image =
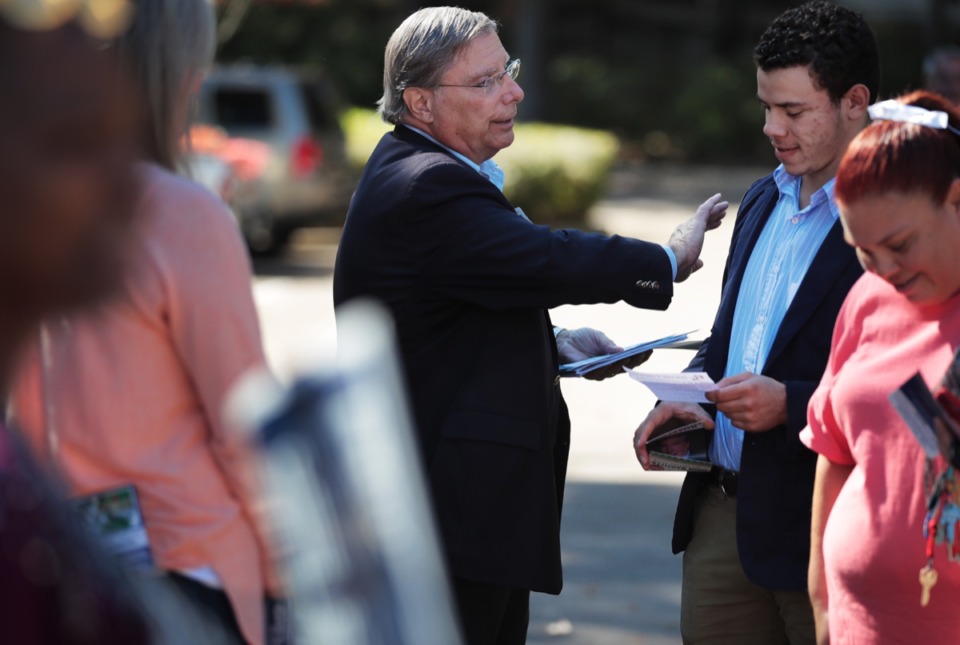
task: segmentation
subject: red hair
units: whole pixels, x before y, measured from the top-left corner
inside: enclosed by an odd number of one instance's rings
[[[869,195],[877,196],[893,192],[927,194],[936,205],[942,203],[953,180],[960,176],[960,136],[950,130],[908,123],[884,120],[877,120],[864,129],[852,142],[840,162],[835,183],[835,197],[840,204],[849,204]],[[960,130],[960,112],[949,102],[937,93],[918,91],[897,98],[900,103],[948,113],[950,127]]]

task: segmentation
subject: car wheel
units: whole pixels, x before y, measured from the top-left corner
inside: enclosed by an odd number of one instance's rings
[[[257,217],[247,219],[244,226],[244,235],[252,256],[262,257],[275,256],[281,254],[289,244],[293,230],[287,227],[282,227],[274,223],[271,217],[262,215]]]

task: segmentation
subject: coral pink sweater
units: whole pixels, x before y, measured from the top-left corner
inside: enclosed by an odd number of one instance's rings
[[[889,395],[919,370],[929,387],[938,385],[960,341],[960,295],[934,307],[916,307],[881,278],[866,273],[850,291],[838,317],[827,370],[808,407],[808,428],[801,433],[801,441],[834,463],[854,466],[828,518],[823,541],[831,643],[837,644],[952,643],[960,636],[960,563],[948,561],[945,545],[935,546],[935,566],[940,576],[927,607],[920,607],[919,571],[927,563],[922,528],[925,511],[924,452],[889,400]],[[937,458],[939,469],[944,469],[943,459]]]
[[[252,644],[264,640],[263,598],[269,570],[266,551],[253,524],[254,501],[244,467],[250,463],[245,444],[221,421],[221,409],[230,386],[246,370],[265,363],[251,287],[250,265],[232,215],[220,200],[200,186],[147,163],[141,167],[142,191],[129,265],[120,295],[93,312],[49,321],[29,351],[11,397],[16,420],[40,459],[58,468],[73,495],[80,496],[130,483],[137,488],[157,567],[171,571],[211,567],[229,597],[244,634]]]

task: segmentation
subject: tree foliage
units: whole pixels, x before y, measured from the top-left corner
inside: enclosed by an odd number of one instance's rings
[[[529,92],[527,118],[612,130],[627,142],[623,151],[640,156],[676,158],[699,161],[769,160],[769,146],[761,134],[762,114],[757,106],[752,48],[767,23],[796,0],[463,0],[459,6],[486,12],[502,22],[501,36],[510,53],[527,51],[520,81]],[[330,0],[322,6],[287,3],[253,4],[234,36],[220,47],[219,60],[321,67],[339,88],[346,104],[372,108],[381,93],[383,47],[395,27],[418,7],[450,3],[403,0]],[[889,95],[918,85],[921,59],[931,36],[916,24],[877,20],[868,15],[881,43],[885,93]],[[937,37],[958,36],[956,25],[940,25]]]

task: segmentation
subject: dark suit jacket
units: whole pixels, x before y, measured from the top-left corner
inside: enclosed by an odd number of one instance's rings
[[[836,222],[823,242],[795,296],[778,331],[762,373],[786,385],[788,422],[767,432],[745,434],[737,499],[737,543],[741,563],[749,580],[769,590],[806,590],[812,494],[816,455],[801,444],[797,435],[805,427],[807,404],[825,369],[836,317],[849,289],[863,272],[853,249],[844,242],[840,221]],[[780,195],[771,174],[755,183],[745,194],[739,211],[724,274],[721,300],[711,334],[691,363],[687,371],[706,371],[715,381],[724,377],[735,309],[745,268],[760,234]],[[707,484],[707,475],[690,473],[685,479],[676,514],[673,539],[674,554],[685,549],[692,535],[696,499]]]
[[[639,307],[666,309],[672,296],[671,267],[661,246],[640,241],[537,226],[519,216],[504,195],[480,174],[422,136],[402,126],[384,136],[368,162],[351,204],[339,248],[334,277],[334,300],[337,305],[360,295],[383,301],[394,314],[424,465],[452,575],[476,581],[553,593],[561,590],[559,523],[569,442],[569,417],[558,386],[556,346],[547,309],[558,305],[623,301]]]

